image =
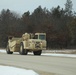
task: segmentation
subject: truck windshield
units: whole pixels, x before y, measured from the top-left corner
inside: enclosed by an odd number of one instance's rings
[[[38,39],[45,40],[46,38],[46,36],[44,35],[35,35],[33,39]],[[38,36],[39,36],[39,37],[38,38]]]
[[[44,40],[46,39],[46,36],[44,35],[39,35],[39,39]]]

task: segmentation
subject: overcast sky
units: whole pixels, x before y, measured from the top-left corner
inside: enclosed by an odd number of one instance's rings
[[[57,7],[59,4],[61,8],[65,8],[65,5],[64,5],[66,2],[66,0],[0,0],[0,11],[3,9],[9,9],[13,11],[15,11],[21,14],[22,14],[27,11],[30,10],[28,11],[33,12],[34,8],[35,9],[40,5],[41,5],[43,9],[45,7],[49,9],[49,10],[53,7]],[[73,10],[76,11],[76,0],[72,0],[73,6]]]

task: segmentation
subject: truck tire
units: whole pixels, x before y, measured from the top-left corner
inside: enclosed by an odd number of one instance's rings
[[[24,49],[24,46],[22,42],[20,45],[20,49],[19,53],[22,55],[27,55],[28,52],[26,52],[28,51]]]
[[[8,44],[6,50],[7,54],[12,54],[14,53],[10,51],[9,45]]]
[[[43,50],[38,50],[40,51],[33,51],[34,55],[41,55],[42,51]]]

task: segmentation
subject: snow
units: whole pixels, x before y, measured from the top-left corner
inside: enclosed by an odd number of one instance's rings
[[[2,53],[6,53],[6,50],[4,49],[0,49],[1,54]]]
[[[39,75],[32,70],[27,70],[14,67],[4,66],[0,66],[0,75]]]
[[[72,58],[76,57],[76,55],[74,54],[56,54],[44,53],[46,54],[41,54],[47,56],[52,56],[63,57],[74,57]]]

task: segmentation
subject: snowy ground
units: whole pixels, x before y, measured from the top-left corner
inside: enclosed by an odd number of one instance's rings
[[[76,58],[76,54],[56,54],[44,53],[46,54],[41,54],[47,56],[52,56],[63,57],[71,57]]]
[[[0,66],[0,75],[39,75],[32,70],[18,69],[20,68],[6,66]],[[9,70],[10,70],[10,71],[9,72]]]
[[[13,67],[5,66],[0,66],[0,75],[38,75],[37,73],[32,70],[27,70]],[[42,53],[42,56],[52,56],[65,57],[71,57],[76,58],[76,54],[62,54],[50,53]],[[6,53],[6,51],[2,49],[3,50],[0,50],[1,53]],[[31,54],[33,53],[28,53]],[[9,70],[10,70],[10,71],[9,72]],[[13,74],[11,74],[11,73],[12,73]]]

